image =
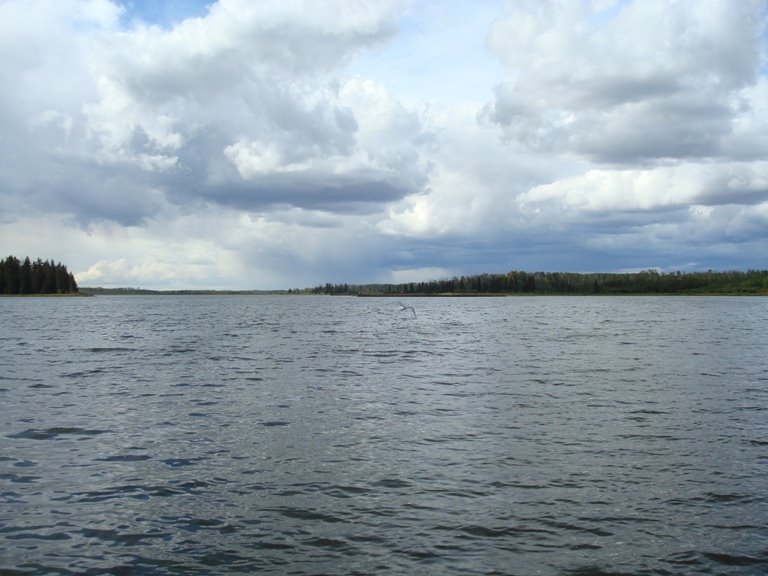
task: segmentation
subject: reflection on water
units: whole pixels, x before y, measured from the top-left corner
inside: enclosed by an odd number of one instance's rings
[[[0,574],[253,574],[756,574],[768,571],[768,505],[767,298],[511,298],[411,299],[416,318],[390,299],[329,297],[169,297],[69,299],[0,299],[3,329],[0,338]]]

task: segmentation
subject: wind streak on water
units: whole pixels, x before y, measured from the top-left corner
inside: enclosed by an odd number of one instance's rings
[[[417,299],[418,317],[400,313],[399,305],[389,299],[240,297],[100,297],[89,299],[1,299],[0,374],[0,573],[17,574],[252,574],[756,574],[768,571],[768,420],[766,410],[768,300],[761,298],[581,298]]]

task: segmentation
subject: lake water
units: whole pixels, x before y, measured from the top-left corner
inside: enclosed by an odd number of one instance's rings
[[[213,296],[0,298],[0,574],[401,574],[620,575],[661,574],[766,574],[768,568],[768,298],[608,297],[411,298],[417,317],[386,298]]]

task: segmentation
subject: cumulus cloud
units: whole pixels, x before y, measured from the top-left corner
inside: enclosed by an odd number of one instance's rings
[[[576,177],[561,179],[554,183],[537,186],[520,195],[517,201],[522,210],[539,210],[557,207],[599,213],[622,211],[644,211],[674,208],[691,205],[746,204],[761,203],[768,195],[768,162],[758,162],[747,164],[683,164],[659,167],[654,169],[629,169],[617,170],[594,168]]]
[[[765,150],[766,90],[760,67],[765,61],[765,3],[745,2],[735,9],[729,2],[538,2],[508,1],[506,15],[490,27],[487,45],[507,68],[508,78],[497,85],[494,99],[478,111],[470,107],[434,111],[429,119],[439,134],[437,153],[428,157],[432,165],[428,194],[410,197],[393,207],[388,218],[378,225],[383,232],[423,238],[463,237],[462,245],[484,238],[519,254],[522,244],[534,244],[542,258],[562,242],[561,252],[596,245],[594,238],[616,233],[628,225],[651,238],[660,228],[651,226],[661,220],[675,227],[686,221],[688,206],[758,205],[768,197],[765,164],[754,159]],[[494,127],[501,129],[501,144],[488,135]],[[479,124],[468,118],[475,113]]]
[[[765,3],[752,1],[707,0],[700,2],[671,2],[667,0],[624,2],[570,2],[552,1],[509,2],[507,17],[498,21],[490,31],[489,46],[508,68],[511,77],[497,86],[495,99],[485,108],[485,118],[501,127],[510,144],[539,151],[575,153],[600,163],[631,163],[673,159],[715,158],[735,149],[726,145],[736,123],[742,123],[757,102],[754,91],[760,67],[764,63]]]
[[[257,3],[229,0],[212,5],[207,17],[189,19],[169,31],[151,26],[103,39],[91,62],[98,89],[99,100],[86,108],[89,130],[98,138],[105,153],[169,173],[163,180],[174,201],[187,201],[189,195],[249,208],[266,204],[324,207],[372,202],[379,203],[410,194],[422,187],[425,178],[414,141],[421,137],[420,123],[381,87],[355,80],[340,82],[329,74],[360,51],[390,38],[402,7],[396,3]],[[147,165],[147,158],[166,161]]]
[[[248,209],[274,204],[346,210],[401,198],[422,188],[427,178],[416,143],[425,136],[418,118],[402,107],[384,87],[356,79],[340,81],[332,75],[359,52],[382,43],[392,37],[404,6],[399,2],[254,2],[223,0],[210,6],[205,16],[186,19],[170,29],[138,22],[128,29],[121,29],[121,7],[105,0],[26,3],[13,0],[2,5],[3,23],[22,22],[23,33],[5,35],[3,75],[14,91],[5,93],[3,146],[19,158],[13,174],[5,174],[32,210],[69,208],[82,220],[105,218],[132,225],[155,214],[158,206],[150,199],[160,190],[171,203],[219,202]]]

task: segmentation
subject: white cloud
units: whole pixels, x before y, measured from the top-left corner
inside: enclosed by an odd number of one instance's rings
[[[510,69],[510,78],[498,86],[495,100],[486,109],[486,118],[502,127],[510,143],[536,151],[572,152],[600,162],[619,163],[665,159],[712,157],[721,155],[737,114],[740,94],[754,84],[765,48],[760,46],[765,30],[764,2],[713,0],[697,2],[673,2],[666,0],[622,2],[608,8],[593,2],[509,2],[509,15],[494,25],[488,44]]]
[[[637,170],[611,171],[593,169],[575,178],[560,180],[554,183],[536,187],[521,195],[518,200],[523,210],[532,211],[536,213],[550,209],[586,212],[601,212],[621,210],[646,210],[668,205],[678,205],[690,200],[695,195],[697,188],[687,182],[675,182],[673,171],[641,171]]]
[[[354,184],[392,182],[391,174],[418,171],[418,154],[377,154],[372,162],[363,161],[376,150],[360,145],[359,135],[396,129],[410,130],[399,134],[399,142],[407,142],[419,133],[419,125],[402,121],[387,112],[377,118],[366,112],[381,105],[381,94],[364,93],[353,99],[357,107],[348,106],[350,83],[342,88],[327,74],[353,56],[356,52],[390,38],[402,6],[395,2],[340,3],[336,2],[257,3],[228,0],[212,5],[206,17],[186,20],[170,30],[143,25],[127,33],[105,37],[90,61],[99,94],[98,101],[86,107],[89,131],[97,137],[106,152],[143,159],[142,155],[167,156],[167,166],[196,171],[198,179],[223,184],[259,183],[259,177],[271,177],[265,185],[285,189],[284,202],[301,204],[303,195],[291,196],[283,175],[309,174],[320,188],[342,188],[350,184],[339,179],[339,165],[347,165],[346,172],[355,172]],[[190,164],[202,156],[209,166],[194,167]],[[390,120],[400,123],[393,127],[380,126]],[[397,195],[414,191],[409,188],[398,188]],[[226,163],[231,162],[236,170],[227,172]],[[408,181],[405,186],[419,186],[419,182]],[[259,195],[251,186],[248,196]]]
[[[359,200],[366,201],[364,185],[385,183],[390,186],[394,194],[402,195],[420,190],[425,180],[426,166],[421,162],[418,145],[426,137],[418,116],[408,111],[383,87],[370,81],[354,79],[343,84],[327,102],[334,102],[325,112],[335,116],[329,120],[344,137],[335,138],[336,144],[328,145],[314,139],[294,141],[295,137],[266,139],[262,136],[247,140],[242,139],[224,148],[224,156],[232,163],[243,180],[258,182],[262,177],[289,175],[294,184],[305,178],[311,179],[318,188],[331,187],[340,188],[349,187],[353,194],[362,194]],[[273,179],[271,185],[286,187]]]

